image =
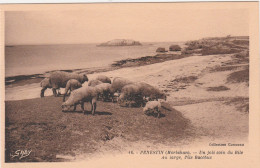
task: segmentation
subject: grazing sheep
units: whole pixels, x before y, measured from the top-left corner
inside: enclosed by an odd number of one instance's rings
[[[117,92],[121,92],[121,90],[124,86],[128,84],[132,84],[133,82],[127,79],[119,77],[116,77],[116,79],[115,77],[111,86],[111,90],[113,93]]]
[[[95,113],[96,108],[97,94],[96,89],[93,87],[82,87],[80,88],[75,90],[71,92],[71,94],[67,101],[62,104],[62,111],[66,111],[72,106],[74,106],[73,112],[74,111],[76,110],[76,106],[77,104],[81,104],[81,108],[84,114],[86,114],[85,110],[84,109],[84,102],[90,102],[91,104],[91,111],[93,116]]]
[[[161,112],[160,114],[161,103],[158,101],[149,101],[145,104],[147,105],[143,108],[143,112],[146,114],[154,113],[157,112],[157,116],[159,119]]]
[[[78,81],[75,79],[70,79],[67,83],[65,89],[64,97],[63,98],[63,102],[65,102],[65,98],[69,90],[71,92],[72,91],[81,87],[82,87],[82,84]]]
[[[104,83],[98,80],[91,80],[88,82],[88,86],[94,87],[98,85]]]
[[[128,101],[133,101],[137,103],[139,103],[139,100],[142,99],[141,96],[140,87],[136,84],[129,84],[127,85],[126,85],[122,88],[121,93],[118,99],[118,103],[122,103],[120,102],[125,101],[128,105]]]
[[[51,72],[49,79],[50,77],[50,84],[51,84],[54,95],[54,96],[58,96],[56,94],[56,89],[63,88],[65,88],[68,80],[72,79],[76,79],[77,80],[81,83],[83,83],[88,80],[87,76],[84,74],[70,73],[61,71]]]
[[[44,93],[47,88],[52,88],[51,84],[50,83],[50,79],[49,78],[45,78],[40,82],[40,86],[42,87],[41,91],[41,95],[39,96],[44,97]],[[60,90],[58,90],[58,96],[60,94]]]
[[[111,97],[112,97],[111,88],[111,84],[107,83],[104,83],[100,84],[96,86],[95,85],[96,92],[97,90],[98,98],[99,96],[103,98],[103,101],[108,100],[110,96]]]
[[[108,77],[104,75],[100,75],[96,77],[96,80],[98,80],[104,83],[108,83],[111,84],[111,79]]]
[[[137,84],[140,88],[140,91],[142,95],[142,97],[147,98],[149,98],[149,100],[153,100],[164,99],[166,102],[166,97],[165,93],[164,93],[157,88],[146,83],[142,82]]]

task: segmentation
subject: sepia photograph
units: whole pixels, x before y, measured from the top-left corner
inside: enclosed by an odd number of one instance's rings
[[[35,7],[28,5],[24,8],[9,9],[3,12],[4,36],[4,106],[2,122],[4,122],[4,163],[37,162],[78,162],[111,156],[127,155],[129,157],[153,156],[159,160],[213,160],[221,155],[242,155],[249,142],[250,117],[251,109],[249,92],[251,85],[251,63],[260,55],[252,53],[252,23],[252,7],[259,6],[248,2],[212,2],[208,3],[122,3],[62,5],[50,5],[46,8],[39,5]],[[215,151],[190,150],[205,146]],[[237,149],[228,154],[228,148]],[[221,152],[215,149],[222,148]]]

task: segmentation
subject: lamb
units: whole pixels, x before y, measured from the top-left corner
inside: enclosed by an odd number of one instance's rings
[[[103,98],[103,101],[108,100],[109,96],[111,96],[111,84],[107,83],[104,83],[100,84],[96,86],[95,87],[96,90],[98,94],[98,98],[99,96]]]
[[[70,73],[61,71],[51,72],[49,79],[50,77],[50,83],[55,97],[56,95],[57,97],[56,90],[56,89],[63,88],[65,88],[68,80],[72,79],[76,79],[77,80],[82,84],[86,81],[88,81],[88,77],[84,74]]]
[[[51,84],[50,83],[50,79],[49,78],[45,78],[40,82],[40,86],[42,87],[41,91],[41,95],[39,96],[44,97],[44,93],[47,88],[52,88]],[[60,95],[60,90],[58,90],[58,95]]]
[[[82,87],[82,85],[78,80],[74,79],[71,79],[67,82],[64,95],[63,100],[63,102],[65,102],[65,98],[69,90],[71,92],[72,91],[81,87]]]
[[[74,106],[73,112],[74,111],[76,110],[76,106],[77,104],[81,104],[81,108],[84,114],[86,114],[85,110],[84,109],[84,102],[90,102],[91,104],[91,111],[93,116],[95,114],[96,106],[97,96],[97,92],[95,88],[93,87],[82,87],[80,88],[75,90],[71,92],[71,94],[67,101],[62,104],[62,110],[63,112],[68,110],[71,106]]]
[[[96,80],[98,80],[104,83],[108,83],[111,84],[111,79],[108,77],[104,75],[100,75],[96,77]]]
[[[121,92],[121,90],[124,86],[128,84],[132,84],[133,82],[127,79],[119,77],[116,77],[116,79],[115,77],[111,86],[111,90],[113,93],[117,92]]]
[[[98,85],[104,83],[98,80],[91,80],[88,82],[88,86],[94,87]]]
[[[147,105],[143,108],[143,112],[146,114],[148,114],[157,112],[157,116],[159,119],[161,112],[160,113],[161,103],[158,101],[149,101],[145,104]]]

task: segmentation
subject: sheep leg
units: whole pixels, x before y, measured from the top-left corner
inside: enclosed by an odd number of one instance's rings
[[[68,91],[66,87],[65,92],[63,98],[63,102],[65,102],[65,98],[67,94]]]
[[[57,93],[58,91],[57,96],[61,95],[60,89],[58,89]]]
[[[70,95],[72,90],[70,89],[69,88],[67,95]]]
[[[160,111],[158,107],[155,108],[157,109],[155,109],[157,113],[157,118],[161,117],[160,116]]]
[[[97,102],[93,103],[93,108],[92,115],[94,115],[96,110],[96,103]]]
[[[52,88],[53,94],[56,98],[57,96],[56,89],[54,88]]]
[[[44,93],[47,88],[42,88],[41,91],[41,95],[39,96],[44,97]]]
[[[96,99],[92,99],[91,103],[91,107],[92,115],[96,114],[95,113],[96,107]]]
[[[84,106],[84,102],[81,102],[81,108],[84,115],[85,113]]]
[[[112,103],[115,103],[114,96],[114,94],[110,93],[110,96],[112,100]]]
[[[73,110],[74,112],[76,109],[77,104],[75,102]]]
[[[157,116],[157,118],[160,118],[160,111],[156,112],[158,113]]]
[[[103,99],[103,101],[108,101],[109,94],[106,90],[106,92],[104,92]]]

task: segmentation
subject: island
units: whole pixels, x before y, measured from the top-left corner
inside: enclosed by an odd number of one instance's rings
[[[143,45],[138,41],[137,41],[129,39],[115,39],[104,43],[102,43],[96,46],[138,46]]]

